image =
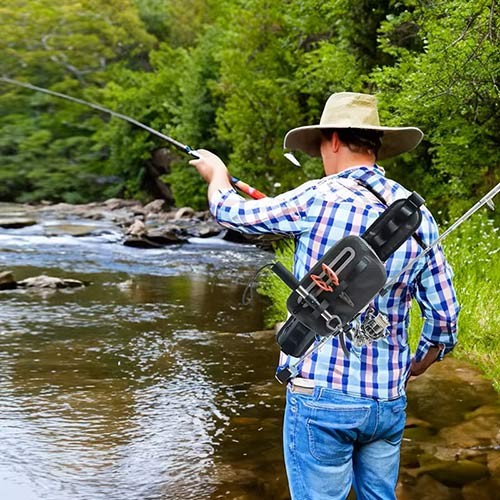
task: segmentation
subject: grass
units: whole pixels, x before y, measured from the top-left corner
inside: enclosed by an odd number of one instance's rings
[[[453,352],[453,357],[466,360],[477,366],[493,383],[496,390],[500,392],[500,317],[498,313],[500,309],[500,235],[492,220],[483,212],[475,215],[452,234],[443,243],[445,254],[454,272],[454,284],[461,309],[458,325],[458,343]],[[414,347],[418,341],[422,322],[418,306],[412,307],[410,330],[410,344]]]
[[[477,213],[443,241],[444,250],[448,261],[454,272],[454,284],[461,309],[458,325],[459,329],[459,341],[452,354],[456,358],[466,360],[479,368],[493,383],[496,390],[500,392],[500,247],[500,233],[494,223],[483,210]],[[269,326],[286,318],[286,300],[290,291],[280,280],[269,274],[261,282],[260,292],[269,297],[271,302],[266,314],[266,320]],[[417,345],[423,320],[416,302],[412,308],[410,315],[411,320],[409,333],[410,343],[413,351]],[[290,241],[277,245],[276,256],[288,269],[292,269],[293,255],[293,246]]]

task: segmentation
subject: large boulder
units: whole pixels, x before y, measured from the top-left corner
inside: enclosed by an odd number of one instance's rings
[[[38,222],[34,218],[30,217],[0,217],[0,227],[8,229],[17,229],[34,225]]]
[[[28,206],[15,203],[8,203],[0,202],[0,227],[8,229],[17,229],[37,224],[37,218],[32,208]]]
[[[407,388],[408,398],[408,413],[415,417],[427,422],[437,429],[444,427],[450,427],[463,421],[466,414],[475,410],[480,406],[491,404],[497,401],[498,396],[489,380],[479,371],[470,365],[448,356],[444,361],[432,365],[425,374],[410,381]]]
[[[163,207],[165,203],[165,199],[157,199],[149,203],[144,206],[144,210],[148,215],[151,214],[156,214],[161,212]]]
[[[190,219],[194,217],[195,215],[195,210],[190,207],[180,207],[175,213],[174,220],[187,219],[185,218]]]
[[[139,248],[159,248],[168,245],[184,243],[187,239],[187,233],[185,229],[176,224],[166,224],[160,227],[148,229],[142,221],[137,220],[128,228],[126,237],[123,243],[124,245]]]
[[[437,461],[428,465],[423,466],[417,469],[407,471],[410,475],[416,477],[424,475],[428,475],[437,481],[449,487],[461,487],[468,483],[480,480],[489,477],[489,471],[487,466],[483,464],[469,460],[459,460],[455,461]]]
[[[148,238],[153,241],[159,244],[163,245],[167,245],[183,243],[187,241],[187,231],[183,228],[175,224],[166,224],[164,226],[149,230],[148,234]]]
[[[136,209],[142,207],[138,201],[134,200],[129,200],[116,198],[112,198],[107,200],[103,203],[107,209],[111,210],[128,209]]]
[[[455,488],[450,488],[441,483],[428,475],[423,475],[416,480],[415,484],[410,484],[400,481],[397,487],[396,492],[398,500],[462,500],[459,489]]]
[[[128,235],[139,238],[144,236],[147,235],[147,230],[145,224],[142,220],[138,219],[136,219],[128,228],[126,231],[126,235]]]
[[[216,222],[212,220],[202,221],[197,224],[192,232],[196,236],[202,238],[210,238],[219,235],[223,230],[222,226],[221,226]]]
[[[162,248],[163,244],[157,243],[149,238],[148,236],[143,236],[139,237],[135,236],[129,236],[124,239],[123,244],[125,246],[137,248],[150,249]]]

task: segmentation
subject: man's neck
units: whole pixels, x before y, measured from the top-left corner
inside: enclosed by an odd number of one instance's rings
[[[325,174],[328,175],[337,174],[345,170],[350,169],[357,166],[370,166],[375,163],[375,159],[373,155],[367,154],[352,154],[348,155],[342,155],[337,158],[335,162],[330,165],[324,165]]]

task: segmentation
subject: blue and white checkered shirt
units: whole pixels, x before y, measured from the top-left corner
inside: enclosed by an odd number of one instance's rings
[[[387,316],[390,323],[388,337],[358,349],[345,339],[351,355],[346,357],[336,337],[327,342],[321,349],[305,359],[299,367],[299,377],[314,379],[316,385],[337,389],[346,393],[379,399],[391,399],[404,394],[411,358],[407,335],[410,305],[413,298],[418,302],[425,321],[415,356],[418,362],[424,356],[431,345],[444,344],[446,353],[456,344],[458,306],[452,283],[452,274],[440,247],[436,247],[429,255],[416,262],[410,271],[402,274],[386,294],[377,296],[373,303],[374,308]],[[307,182],[295,189],[275,197],[247,201],[231,189],[221,190],[210,198],[210,210],[222,225],[246,233],[276,233],[295,237],[296,242],[294,274],[300,280],[335,243],[345,236],[361,234],[387,208],[362,183],[368,184],[389,204],[410,194],[405,188],[384,176],[384,172],[379,166],[360,166],[345,170],[338,174]],[[398,274],[422,249],[413,238],[409,238],[385,263],[389,279]],[[421,224],[417,233],[426,244],[432,243],[438,236],[437,225],[429,211],[423,206]],[[280,361],[282,367],[294,360],[282,353]]]

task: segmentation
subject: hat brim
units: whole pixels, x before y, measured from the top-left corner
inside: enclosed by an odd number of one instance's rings
[[[420,143],[424,135],[422,131],[415,127],[392,127],[374,126],[372,127],[362,127],[366,130],[377,130],[383,132],[382,144],[377,157],[378,160],[384,160],[412,150]],[[294,151],[300,150],[313,157],[321,157],[320,149],[322,138],[321,129],[350,128],[348,127],[336,127],[333,125],[314,125],[300,127],[290,130],[286,135],[284,139],[284,148]]]

